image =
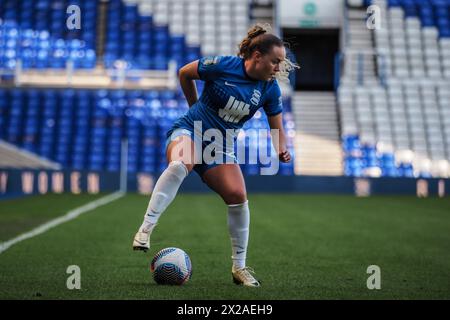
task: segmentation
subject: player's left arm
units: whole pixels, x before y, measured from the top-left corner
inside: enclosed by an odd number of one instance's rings
[[[184,66],[179,70],[179,77],[180,85],[188,103],[189,107],[196,103],[198,99],[198,95],[196,85],[194,80],[201,79],[197,71],[198,69],[199,59],[194,61]]]
[[[280,161],[287,163],[291,160],[291,156],[287,148],[286,143],[286,138],[282,120],[282,112],[272,116],[268,116],[268,121],[270,128],[278,130],[278,138],[271,130],[272,142],[273,145],[278,154]]]

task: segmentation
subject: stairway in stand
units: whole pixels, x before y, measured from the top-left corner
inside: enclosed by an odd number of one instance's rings
[[[343,156],[340,141],[340,137],[335,97],[334,92],[295,92],[293,98],[293,110],[296,127],[295,150],[296,156],[295,173],[301,175],[326,175],[335,176],[343,174]]]

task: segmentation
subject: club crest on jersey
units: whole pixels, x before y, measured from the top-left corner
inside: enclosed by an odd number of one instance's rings
[[[258,106],[258,105],[260,101],[261,96],[261,92],[259,90],[255,89],[254,88],[253,94],[251,100],[250,100],[253,105]]]
[[[207,66],[208,65],[213,65],[218,63],[219,59],[219,57],[215,56],[217,57],[211,57],[205,58],[204,63],[203,61],[203,65]]]

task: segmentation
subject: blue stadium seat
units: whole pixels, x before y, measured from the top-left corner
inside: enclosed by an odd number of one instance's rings
[[[414,171],[413,167],[411,163],[402,163],[398,166],[397,171],[398,176],[405,177],[410,177],[410,178],[414,177]]]
[[[381,176],[392,177],[396,177],[400,176],[405,177],[414,177],[414,172],[412,166],[407,164],[400,164],[397,168],[395,157],[393,153],[387,153],[387,152],[379,154],[375,145],[363,144],[365,145],[360,145],[359,138],[357,135],[350,135],[343,137],[342,144],[345,156],[344,159],[344,174],[348,176],[362,177],[371,174],[370,172],[366,172],[365,169],[380,168]]]

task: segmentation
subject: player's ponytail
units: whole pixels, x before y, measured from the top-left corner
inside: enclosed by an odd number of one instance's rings
[[[285,45],[283,41],[278,37],[270,32],[271,28],[269,24],[256,24],[248,30],[247,37],[243,39],[239,45],[239,49],[238,56],[246,60],[252,56],[253,52],[258,51],[263,55],[269,53],[273,46],[283,47]],[[286,58],[280,67],[280,72],[275,76],[281,80],[286,80],[288,77],[290,72],[299,67],[298,65],[292,62]]]
[[[254,51],[259,51],[263,54],[268,53],[273,46],[283,46],[283,41],[273,34],[269,33],[270,29],[270,25],[266,24],[257,24],[250,28],[247,33],[247,37],[243,39],[239,45],[239,53],[238,55],[244,59],[249,59]]]

